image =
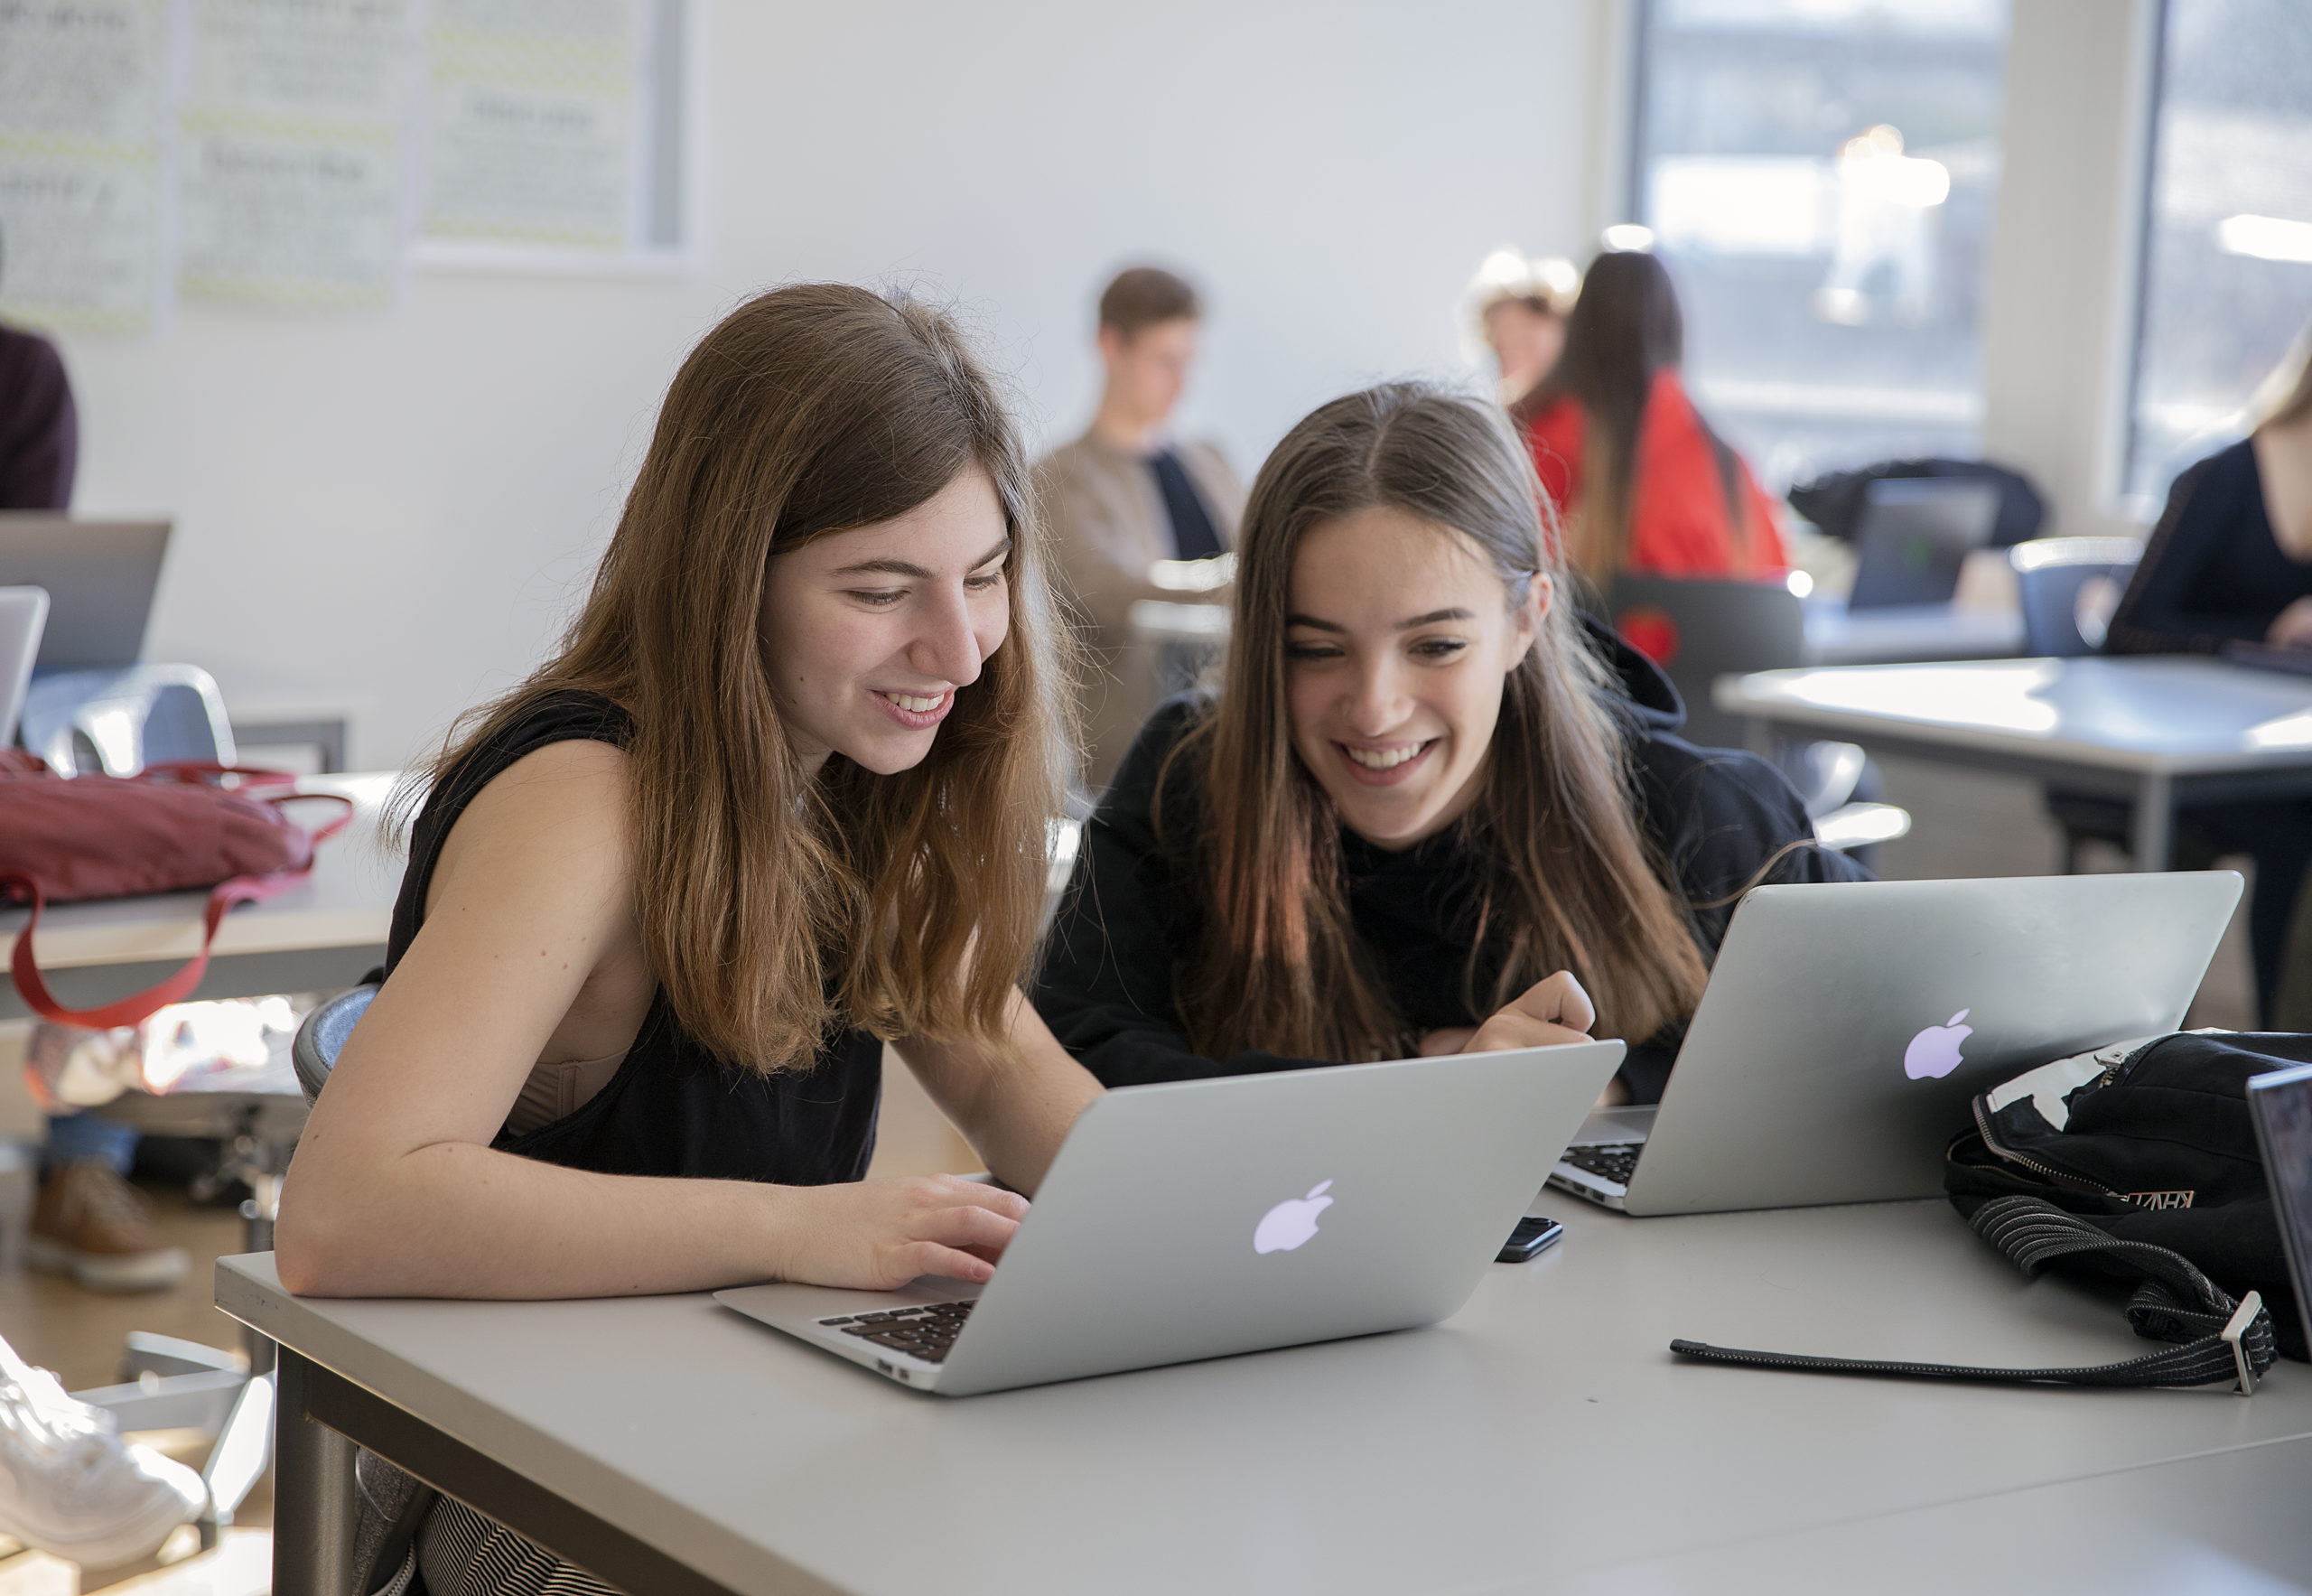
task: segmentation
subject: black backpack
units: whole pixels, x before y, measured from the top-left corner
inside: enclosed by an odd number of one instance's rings
[[[1971,1220],[1988,1200],[2005,1196],[2034,1197],[2080,1217],[2117,1240],[2150,1244],[2182,1255],[2232,1296],[2257,1291],[2272,1314],[2282,1354],[2304,1361],[2308,1353],[2245,1092],[2250,1077],[2312,1061],[2312,1034],[2185,1032],[2163,1036],[2109,1059],[2101,1074],[2066,1095],[2067,1122],[2054,1125],[2028,1094],[1992,1109],[1997,1091],[1975,1099],[1973,1125],[1955,1137],[1947,1152],[1945,1184],[1955,1208]],[[2086,1255],[2053,1267],[2111,1275],[2114,1266]]]
[[[2028,1274],[2047,1271],[2137,1285],[2126,1311],[2139,1335],[2170,1345],[2122,1363],[2084,1368],[1995,1369],[1754,1352],[1679,1340],[1671,1349],[1686,1358],[1764,1368],[1957,1381],[2131,1386],[2233,1382],[2248,1391],[2277,1351],[2303,1361],[2307,1349],[2245,1092],[2249,1078],[2312,1061],[2312,1034],[2181,1032],[2045,1066],[1973,1100],[1972,1123],[1946,1149],[1945,1190],[1970,1226]],[[2251,1291],[2264,1308],[2251,1316],[2241,1308]]]

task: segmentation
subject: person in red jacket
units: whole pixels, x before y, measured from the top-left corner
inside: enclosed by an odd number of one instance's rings
[[[1528,442],[1546,496],[1555,510],[1571,564],[1600,585],[1618,572],[1702,577],[1773,576],[1786,569],[1787,558],[1771,502],[1739,454],[1713,432],[1694,406],[1677,374],[1683,353],[1683,317],[1666,270],[1650,253],[1614,251],[1592,263],[1568,322],[1563,352],[1551,374],[1511,411]]]

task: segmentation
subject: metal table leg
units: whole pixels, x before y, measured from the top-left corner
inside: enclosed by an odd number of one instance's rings
[[[2174,816],[2174,796],[2171,778],[2163,773],[2147,773],[2140,777],[2131,825],[2131,847],[2135,870],[2147,873],[2171,869]]]
[[[306,1389],[314,1367],[304,1358],[284,1347],[278,1351],[278,1402],[275,1417],[275,1489],[273,1591],[275,1596],[347,1596],[353,1580],[354,1442],[306,1416]]]

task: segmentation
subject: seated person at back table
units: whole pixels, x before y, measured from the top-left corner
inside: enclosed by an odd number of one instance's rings
[[[1543,487],[1562,527],[1569,565],[1601,589],[1619,572],[1701,577],[1776,576],[1789,564],[1772,503],[1739,454],[1707,425],[1682,384],[1683,316],[1667,271],[1651,253],[1610,251],[1592,262],[1568,321],[1563,350],[1551,373],[1510,411],[1525,434]]]
[[[1043,909],[1047,825],[1065,800],[1057,621],[1048,614],[1027,466],[1012,421],[954,327],[931,311],[855,288],[813,284],[760,295],[713,329],[681,368],[586,604],[554,659],[463,724],[434,768],[389,935],[387,978],[318,1098],[282,1192],[276,1263],[289,1290],[326,1295],[544,1298],[694,1291],[770,1279],[882,1290],[929,1273],[984,1282],[1028,1205],[1012,1190],[945,1177],[868,1180],[886,1037],[1008,1184],[1032,1191],[1096,1083],[1058,1046],[1020,993]],[[552,1555],[445,1498],[427,1523],[418,1559],[429,1590],[607,1590],[583,1574],[483,1585],[488,1568],[555,1569]]]
[[[2312,328],[2307,329],[2291,357],[2266,384],[2251,435],[2180,472],[2108,629],[2104,650],[2117,654],[2215,653],[2228,641],[2265,642],[2278,647],[2312,648]],[[2270,1023],[2291,909],[2312,859],[2312,804],[2299,798],[2189,805],[2184,815],[2218,849],[2250,853],[2256,862],[2249,925],[2261,1010]]]
[[[1093,657],[1086,719],[1087,779],[1095,788],[1105,785],[1151,705],[1155,680],[1147,659],[1127,658],[1129,607],[1137,600],[1199,602],[1226,597],[1217,590],[1186,591],[1159,585],[1151,574],[1156,562],[1215,558],[1233,546],[1245,499],[1242,485],[1218,451],[1207,443],[1167,442],[1166,429],[1196,351],[1202,308],[1194,288],[1181,277],[1155,267],[1134,267],[1120,274],[1101,295],[1097,339],[1106,378],[1099,408],[1086,434],[1039,461],[1037,471],[1064,591],[1078,610],[1083,638]]]
[[[1612,1097],[1655,1101],[1739,893],[1759,882],[1860,880],[1862,870],[1815,844],[1801,801],[1772,767],[1745,753],[1699,750],[1676,737],[1676,698],[1654,667],[1567,604],[1528,457],[1493,405],[1421,384],[1399,382],[1333,400],[1297,425],[1262,467],[1246,512],[1226,679],[1217,697],[1182,696],[1156,712],[1087,827],[1076,876],[1048,939],[1033,998],[1056,1035],[1105,1083],[1117,1085],[1573,1040],[1590,1027],[1634,1044]]]
[[[1549,375],[1562,352],[1568,316],[1578,294],[1580,278],[1571,261],[1561,257],[1529,259],[1514,248],[1503,248],[1488,256],[1465,299],[1480,340],[1493,357],[1497,375],[1496,394],[1503,406],[1515,405]]]

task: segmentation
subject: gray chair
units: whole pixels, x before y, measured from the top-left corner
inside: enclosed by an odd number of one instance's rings
[[[2018,544],[2009,551],[2026,630],[2026,654],[2038,658],[2075,658],[2101,652],[2112,616],[2133,573],[2142,546],[2126,537],[2085,537],[2036,539]],[[2066,873],[2077,873],[2084,844],[2100,840],[2125,852],[2132,837],[2132,805],[2124,799],[2050,788],[2044,796],[2045,807],[2063,832]]]
[[[2085,537],[2037,539],[2018,544],[2009,551],[2026,630],[2026,654],[2041,658],[2072,658],[2101,652],[2112,616],[2138,562],[2141,545],[2127,537]]]
[[[317,1099],[346,1041],[379,989],[377,985],[365,983],[331,999],[308,1014],[296,1033],[292,1046],[292,1060],[300,1087],[308,1105]]]
[[[117,777],[134,775],[148,764],[172,761],[210,761],[230,765],[236,758],[235,741],[217,685],[207,672],[194,666],[155,664],[110,670],[63,671],[36,678],[27,692],[21,721],[21,738],[25,747],[62,775],[99,772]]]

